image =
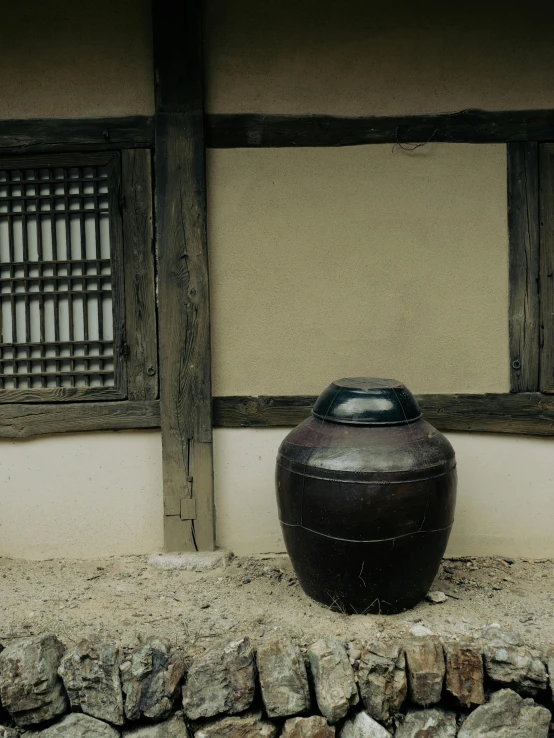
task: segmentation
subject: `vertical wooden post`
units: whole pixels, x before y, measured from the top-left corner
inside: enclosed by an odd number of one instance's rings
[[[214,550],[213,462],[212,445],[210,334],[208,267],[206,229],[206,197],[201,38],[201,0],[157,0],[153,4],[154,53],[156,92],[155,139],[155,189],[158,280],[160,387],[163,464],[165,550]]]
[[[539,151],[540,190],[539,196],[540,206],[540,317],[541,334],[540,377],[540,392],[554,393],[554,144],[550,143],[540,144]]]
[[[125,290],[126,332],[126,342],[129,351],[127,379],[128,399],[145,401],[158,399],[158,369],[154,257],[152,249],[153,242],[152,184],[151,153],[149,149],[126,149],[121,152],[122,176]]]
[[[508,182],[509,271],[509,330],[510,392],[535,392],[539,390],[540,319],[539,294],[539,162],[538,145],[534,142],[513,142],[507,144]]]

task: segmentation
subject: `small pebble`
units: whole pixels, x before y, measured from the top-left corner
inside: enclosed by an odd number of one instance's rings
[[[409,629],[410,634],[417,637],[431,635],[433,635],[433,631],[422,625],[418,624]]]
[[[438,591],[429,592],[426,596],[427,601],[433,604],[437,604],[445,602],[448,599],[444,592]]]

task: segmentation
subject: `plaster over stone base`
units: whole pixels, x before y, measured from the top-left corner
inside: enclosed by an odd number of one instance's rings
[[[0,557],[34,559],[68,558],[86,559],[117,555],[145,554],[163,548],[163,514],[161,448],[161,435],[158,430],[62,434],[26,439],[0,440]]]

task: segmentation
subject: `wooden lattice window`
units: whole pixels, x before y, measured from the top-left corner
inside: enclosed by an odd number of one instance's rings
[[[56,155],[0,160],[0,402],[20,402],[122,399],[126,397],[123,249],[121,202],[121,171],[119,154]]]

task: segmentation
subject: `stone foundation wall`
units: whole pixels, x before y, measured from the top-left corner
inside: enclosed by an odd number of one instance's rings
[[[387,641],[340,643],[334,640],[318,640],[303,648],[285,638],[266,639],[255,645],[246,637],[206,649],[196,646],[187,652],[155,637],[126,652],[115,643],[97,643],[85,640],[67,649],[54,634],[6,641],[0,653],[0,738],[16,738],[23,732],[45,738],[233,738],[388,738],[547,738],[550,729],[554,679],[554,650],[527,646],[518,635],[490,625],[478,640],[443,640],[431,635],[415,636],[400,644]]]

